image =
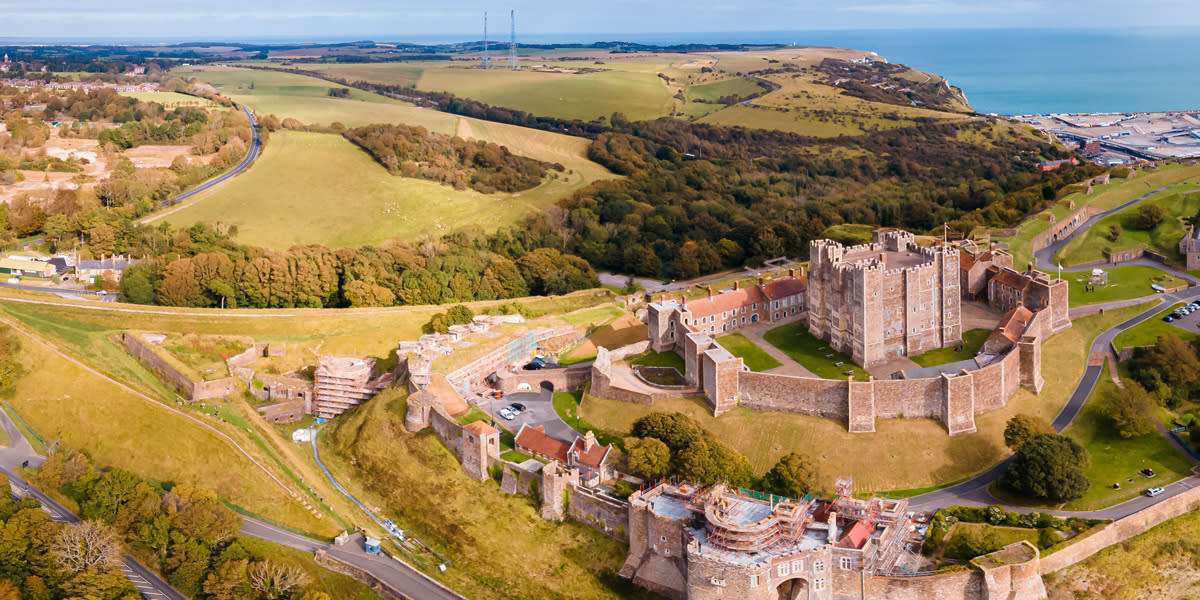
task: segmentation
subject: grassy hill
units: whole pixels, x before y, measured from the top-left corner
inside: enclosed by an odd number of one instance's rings
[[[339,135],[298,132],[275,133],[258,163],[246,173],[195,200],[164,218],[174,225],[187,226],[200,221],[238,226],[237,240],[249,244],[280,248],[303,243],[323,244],[332,247],[354,247],[379,243],[397,236],[413,239],[423,234],[440,234],[465,225],[478,225],[489,230],[515,222],[530,211],[542,208],[591,180],[580,172],[554,174],[540,186],[522,193],[482,194],[470,189],[459,191],[437,182],[391,175],[365,152]]]
[[[1145,248],[1164,255],[1172,262],[1179,263],[1183,260],[1178,251],[1178,243],[1187,228],[1180,219],[1194,217],[1200,209],[1200,187],[1194,184],[1187,183],[1175,185],[1145,200],[1137,206],[1131,207],[1102,219],[1095,225],[1074,239],[1054,257],[1065,265],[1071,265],[1104,259],[1104,249],[1116,251],[1138,248]],[[1153,204],[1162,207],[1167,217],[1153,230],[1138,230],[1132,224],[1142,204]],[[1113,224],[1120,224],[1124,231],[1115,243],[1108,235]]]
[[[781,130],[827,137],[909,125],[917,118],[962,119],[965,115],[909,105],[888,104],[852,96],[826,82],[827,77],[814,69],[826,58],[847,59],[864,56],[862,51],[827,48],[791,48],[778,50],[700,54],[657,53],[611,54],[575,49],[522,57],[520,71],[473,69],[468,61],[443,61],[358,64],[296,64],[292,67],[317,71],[348,81],[362,81],[412,87],[420,90],[448,92],[494,105],[526,111],[531,114],[589,121],[607,117],[619,111],[632,121],[679,115],[709,123]],[[900,70],[894,79],[898,85],[929,86],[945,83],[941,77],[912,69]],[[717,104],[721,97],[748,97],[766,90],[751,75],[780,87],[747,103]],[[955,110],[969,110],[965,103],[958,103]]]

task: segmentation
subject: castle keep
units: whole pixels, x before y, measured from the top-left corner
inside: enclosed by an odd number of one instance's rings
[[[962,341],[958,248],[941,245],[927,248],[916,245],[913,234],[899,230],[883,229],[874,231],[872,244],[849,247],[827,240],[818,240],[811,243],[807,293],[808,329],[815,336],[829,341],[831,347],[847,354],[859,365],[871,367],[893,358],[918,355],[928,350],[952,346]]]

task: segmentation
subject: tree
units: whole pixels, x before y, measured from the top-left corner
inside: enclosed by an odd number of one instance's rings
[[[20,590],[14,583],[7,579],[0,579],[0,600],[21,600]]]
[[[450,324],[468,324],[472,322],[475,315],[471,309],[464,305],[460,304],[453,306],[447,310],[446,314]]]
[[[115,531],[104,524],[92,521],[83,521],[67,525],[56,538],[53,549],[58,566],[65,571],[72,573],[80,573],[93,569],[115,568],[120,563],[120,546]]]
[[[1156,204],[1146,203],[1141,203],[1138,208],[1137,213],[1129,218],[1129,225],[1135,229],[1144,230],[1152,230],[1158,226],[1164,219],[1166,215],[1166,211],[1163,207]]]
[[[1009,419],[1004,430],[1004,438],[1006,446],[1015,452],[1030,439],[1041,433],[1054,433],[1053,427],[1043,418],[1027,414],[1018,414]]]
[[[204,580],[203,587],[204,593],[213,600],[241,600],[251,597],[251,590],[247,572],[248,560],[232,560],[224,563]]]
[[[1114,426],[1120,436],[1124,438],[1136,437],[1150,432],[1154,430],[1153,410],[1156,402],[1147,390],[1136,381],[1129,380],[1123,383],[1125,389],[1118,389],[1106,394],[1100,407],[1102,412],[1113,421]]]
[[[641,438],[654,438],[659,440],[673,451],[677,451],[689,445],[694,441],[701,438],[704,434],[698,423],[682,413],[671,413],[655,412],[644,416],[635,421],[631,430],[632,437]]]
[[[292,591],[306,584],[309,578],[299,567],[279,565],[266,560],[251,564],[247,571],[252,588],[262,597],[268,600],[274,600],[285,597]]]
[[[803,498],[805,494],[815,489],[818,483],[818,475],[817,468],[807,456],[793,452],[781,458],[778,463],[769,470],[764,477],[764,487],[772,494],[793,498]]]
[[[1120,223],[1114,223],[1110,226],[1109,233],[1109,237],[1110,241],[1115,242],[1119,241],[1123,232],[1123,229]]]
[[[669,472],[671,456],[669,447],[657,438],[643,438],[629,437],[625,441],[629,469],[640,476],[652,479],[665,475]]]
[[[315,590],[308,590],[301,596],[299,600],[333,600],[330,596],[324,592],[319,591]]]
[[[1083,471],[1089,465],[1090,457],[1085,448],[1071,438],[1057,434],[1042,433],[1035,436],[1020,447],[1001,479],[1002,483],[1014,492],[1032,498],[1054,501],[1065,501],[1082,497],[1087,491],[1090,484]]]

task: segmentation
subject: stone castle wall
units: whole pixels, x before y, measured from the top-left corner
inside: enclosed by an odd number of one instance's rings
[[[520,384],[524,383],[529,385],[532,391],[538,391],[542,382],[549,381],[554,387],[554,391],[575,391],[581,389],[591,376],[591,366],[573,366],[564,368],[543,369],[532,371],[506,371],[497,373],[497,378],[500,389],[506,394],[517,392]]]
[[[629,515],[628,504],[578,485],[571,485],[568,489],[568,502],[567,515],[609,536],[622,541],[628,541]]]
[[[1109,524],[1099,531],[1046,556],[1041,559],[1041,573],[1046,574],[1068,567],[1087,558],[1105,548],[1140,534],[1168,520],[1200,508],[1200,488],[1191,488],[1184,492],[1161,501],[1133,514]]]
[[[1085,206],[1076,210],[1062,220],[1057,220],[1045,231],[1037,235],[1031,242],[1031,253],[1035,253],[1049,246],[1059,239],[1071,234],[1085,223],[1093,216],[1102,213],[1104,209],[1092,206]],[[1025,267],[1027,265],[1018,265],[1018,270]],[[1039,215],[1033,218],[1040,218]]]
[[[228,377],[210,381],[193,381],[162,357],[135,332],[124,332],[123,339],[125,348],[169,383],[179,389],[188,400],[203,400],[228,396],[234,393],[236,388],[234,377]]]

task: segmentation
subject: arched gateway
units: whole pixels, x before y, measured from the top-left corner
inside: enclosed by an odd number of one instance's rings
[[[796,577],[782,581],[777,587],[777,596],[778,600],[808,600],[810,587],[806,579],[799,577]]]

